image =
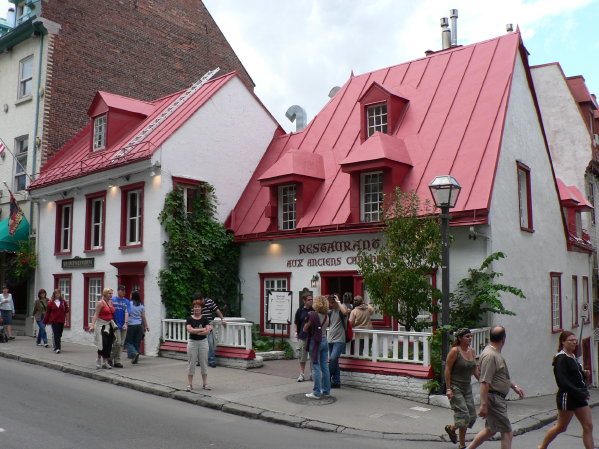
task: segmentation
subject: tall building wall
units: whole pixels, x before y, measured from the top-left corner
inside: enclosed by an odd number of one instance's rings
[[[61,30],[52,43],[52,68],[48,76],[43,143],[43,163],[69,139],[75,135],[88,120],[86,111],[96,91],[100,90],[145,100],[152,100],[188,87],[206,72],[216,67],[221,67],[221,74],[236,70],[245,84],[253,90],[253,82],[202,2],[198,0],[112,0],[92,1],[68,0],[48,0],[43,2],[42,16],[60,24]]]

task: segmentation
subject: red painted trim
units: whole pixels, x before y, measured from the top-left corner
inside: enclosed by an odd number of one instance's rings
[[[572,294],[573,307],[572,324],[572,328],[576,328],[579,327],[579,313],[578,302],[579,304],[578,295],[578,276],[572,274],[572,284],[574,288]]]
[[[562,303],[562,287],[561,278],[562,272],[550,272],[550,313],[551,311],[550,318],[550,326],[552,333],[558,333],[563,331]],[[553,289],[552,280],[554,277],[559,279],[559,302],[560,326],[558,330],[553,327],[553,297],[552,299],[553,293]]]
[[[102,278],[102,285],[101,290],[105,289],[104,288],[104,272],[95,272],[93,273],[83,273],[84,282],[83,303],[83,329],[87,331],[89,328],[88,324],[92,317],[89,317],[88,308],[89,310],[89,278]]]
[[[54,255],[68,255],[72,253],[73,222],[74,210],[74,205],[73,207],[74,199],[70,198],[64,200],[56,201],[56,210],[55,233],[55,248]],[[62,234],[61,230],[62,226],[62,218],[63,208],[66,204],[71,206],[70,220],[69,247],[69,251],[62,251]]]
[[[220,357],[235,358],[247,360],[253,360],[257,357],[254,350],[248,350],[241,348],[237,348],[221,346],[217,346],[215,352],[216,356]]]
[[[65,274],[64,272],[60,274],[53,274],[54,280],[54,289],[59,289],[59,279],[69,279],[69,286],[70,296],[71,298],[73,293],[72,286],[72,273]],[[69,306],[69,312],[66,313],[64,328],[71,328],[71,321],[72,303],[71,299],[67,300],[65,299]],[[48,296],[51,297],[52,295]]]
[[[406,376],[429,379],[434,376],[434,372],[432,366],[425,366],[413,364],[390,362],[373,362],[369,360],[355,359],[341,357],[339,360],[340,369],[344,371],[369,373],[370,374],[376,374],[402,376]]]
[[[291,272],[277,272],[275,273],[258,273],[260,278],[260,331],[261,335],[271,336],[286,337],[290,337],[290,331],[291,325],[287,326],[287,332],[282,334],[276,333],[266,332],[265,329],[264,314],[265,316],[265,299],[264,280],[267,278],[287,278],[287,287],[289,291],[292,291],[290,279],[291,277]]]
[[[530,168],[526,165],[521,162],[517,161],[517,178],[518,186],[519,206],[521,202],[520,191],[520,178],[519,174],[522,170],[526,175],[526,185],[527,205],[528,221],[528,225],[524,227],[520,226],[522,231],[530,232],[534,232],[533,219],[532,198],[531,189]],[[521,224],[521,217],[519,212],[520,222]]]
[[[206,182],[204,181],[197,180],[188,178],[172,176],[173,187],[175,188],[181,185],[188,186],[200,186],[206,184]]]
[[[187,343],[182,342],[178,342],[166,341],[162,343],[161,342],[159,349],[162,351],[169,351],[185,353],[187,352]]]
[[[145,182],[134,183],[126,186],[120,186],[121,194],[121,223],[120,244],[119,249],[123,249],[138,248],[143,246],[144,209],[144,192]],[[127,245],[127,231],[128,197],[128,193],[136,190],[140,190],[140,227],[139,232],[140,244]]]
[[[101,191],[85,195],[86,201],[85,233],[85,253],[92,252],[99,252],[104,251],[105,245],[106,215],[106,190]],[[101,248],[91,248],[92,230],[92,201],[99,198],[102,198],[102,233],[101,237],[102,243]]]

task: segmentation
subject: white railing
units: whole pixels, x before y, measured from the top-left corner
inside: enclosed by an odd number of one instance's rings
[[[252,350],[252,323],[248,322],[243,318],[237,317],[226,317],[227,325],[222,325],[220,318],[215,319],[212,323],[217,346],[235,347],[244,348],[248,350]],[[162,319],[162,338],[164,341],[187,342],[188,338],[188,333],[185,326],[186,320],[180,319]]]
[[[346,353],[343,357],[354,358],[367,358],[374,362],[380,361],[409,363],[430,366],[430,343],[429,338],[431,334],[427,332],[414,332],[358,329],[354,329],[354,340],[346,344]]]
[[[410,363],[426,366],[430,366],[430,331],[418,332],[378,330],[354,329],[354,340],[346,344],[346,353],[342,357],[353,358],[366,358],[372,361]],[[472,329],[473,340],[472,346],[478,357],[489,341],[490,327],[476,329]]]

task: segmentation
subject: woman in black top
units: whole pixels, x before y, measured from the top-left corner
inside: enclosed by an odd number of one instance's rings
[[[555,379],[558,386],[558,392],[556,397],[558,412],[558,421],[547,433],[538,449],[546,449],[559,433],[566,431],[574,414],[580,422],[583,430],[583,442],[585,449],[594,449],[592,415],[588,403],[589,393],[585,381],[589,371],[583,369],[576,359],[577,338],[571,331],[565,331],[560,334],[558,352],[553,361]]]
[[[188,347],[187,346],[188,358],[188,384],[185,390],[191,391],[193,387],[193,377],[195,373],[195,368],[199,360],[204,390],[211,390],[207,383],[208,353],[209,349],[207,337],[210,333],[212,329],[207,318],[202,317],[202,300],[195,300],[193,303],[193,313],[186,321],[186,329],[189,334]]]

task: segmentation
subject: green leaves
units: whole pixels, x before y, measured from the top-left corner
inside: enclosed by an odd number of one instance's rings
[[[191,205],[191,213],[186,210],[182,189],[175,189],[167,195],[163,209],[158,218],[168,234],[168,240],[163,243],[167,267],[159,272],[159,285],[168,318],[182,318],[188,315],[191,308],[191,300],[193,293],[199,291],[216,300],[225,315],[237,315],[241,312],[238,297],[238,280],[239,248],[222,223],[215,220],[216,211],[214,190],[212,186],[205,183]]]
[[[501,293],[510,293],[521,298],[526,298],[522,290],[516,287],[495,282],[496,278],[501,277],[502,273],[496,272],[489,268],[493,262],[506,257],[503,252],[495,252],[487,257],[478,269],[469,269],[469,275],[459,282],[454,292],[450,296],[451,323],[456,327],[468,327],[475,328],[482,323],[487,313],[496,313],[508,315],[515,315],[515,313],[505,308],[501,300]]]
[[[423,312],[433,313],[433,298],[438,297],[438,292],[430,285],[429,276],[432,270],[440,263],[441,251],[440,227],[437,219],[433,214],[432,205],[427,201],[422,203],[415,192],[403,192],[397,187],[395,192],[384,200],[383,214],[386,226],[384,232],[384,241],[375,253],[359,252],[361,260],[358,264],[363,275],[365,284],[375,307],[386,315],[396,319],[409,330],[421,330],[429,326],[431,322],[417,319]]]

